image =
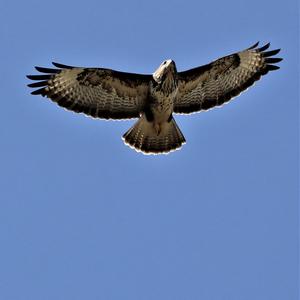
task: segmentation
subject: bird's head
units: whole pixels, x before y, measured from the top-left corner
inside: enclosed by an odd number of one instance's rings
[[[156,71],[153,74],[153,79],[159,84],[163,82],[166,77],[174,77],[177,72],[176,66],[174,61],[170,59],[168,60],[163,61]]]

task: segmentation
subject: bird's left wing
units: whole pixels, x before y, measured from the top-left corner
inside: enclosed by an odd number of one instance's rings
[[[138,118],[145,105],[149,87],[149,82],[153,77],[150,75],[145,75],[121,72],[108,69],[94,68],[81,68],[68,66],[56,63],[52,64],[59,69],[36,67],[37,71],[45,74],[33,75],[29,75],[26,77],[37,82],[27,85],[32,88],[39,88],[32,92],[32,94],[46,96],[59,105],[69,110],[98,118],[111,119],[119,119]]]
[[[257,48],[258,42],[255,45],[245,50],[219,59],[209,64],[193,69],[178,73],[179,84],[177,96],[174,105],[174,112],[186,114],[209,109],[213,107],[222,105],[252,85],[264,75],[271,71],[279,69],[274,63],[281,62],[281,58],[271,57],[278,53],[280,49],[266,52],[270,44],[267,44],[261,48]]]

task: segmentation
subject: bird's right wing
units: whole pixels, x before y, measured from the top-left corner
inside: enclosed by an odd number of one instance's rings
[[[270,43],[260,48],[256,48],[258,43],[245,50],[219,59],[207,65],[193,69],[178,73],[179,85],[177,96],[174,105],[174,112],[187,114],[209,109],[216,106],[220,106],[239,94],[244,90],[251,86],[252,84],[270,71],[280,69],[274,64],[283,60],[277,57],[273,58],[272,56],[278,53],[281,49],[265,52]]]
[[[52,63],[59,69],[36,67],[37,71],[45,74],[41,75],[27,75],[29,79],[37,81],[28,85],[30,88],[39,88],[33,91],[32,94],[46,96],[61,106],[75,112],[82,113],[98,118],[111,119],[121,119],[138,118],[145,105],[148,94],[149,82],[153,77],[150,75],[146,75],[120,72],[108,69],[94,68],[84,68],[72,67],[56,63]]]

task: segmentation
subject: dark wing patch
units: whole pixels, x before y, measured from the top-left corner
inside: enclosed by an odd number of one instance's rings
[[[108,119],[120,119],[135,118],[139,116],[145,105],[148,94],[149,82],[153,76],[120,72],[108,69],[92,68],[80,68],[68,66],[56,63],[52,64],[59,69],[36,67],[36,70],[44,74],[36,75],[29,75],[26,77],[37,82],[27,85],[32,88],[38,88],[31,93],[34,95],[40,95],[48,97],[59,105],[63,107],[78,113],[84,113],[93,117]]]
[[[178,73],[179,81],[179,86],[178,93],[175,100],[174,109],[174,113],[184,113],[186,114],[209,109],[213,107],[222,105],[252,85],[264,75],[271,71],[279,69],[274,63],[280,62],[282,58],[271,57],[279,53],[280,49],[265,52],[271,44],[267,44],[260,48],[255,48],[259,45],[257,43],[246,50],[219,59],[207,65],[201,66],[197,68]]]

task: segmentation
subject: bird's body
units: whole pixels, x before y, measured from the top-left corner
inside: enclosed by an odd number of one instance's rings
[[[146,117],[148,121],[152,121],[154,127],[158,128],[158,135],[159,133],[159,128],[161,128],[165,122],[170,121],[171,116],[173,112],[174,102],[178,89],[177,71],[175,64],[172,60],[168,60],[163,62],[154,74],[153,77],[154,80],[151,82],[149,92],[149,109],[146,113]]]
[[[82,112],[93,117],[108,119],[119,119],[140,118],[123,136],[124,142],[138,151],[153,154],[166,153],[179,148],[185,143],[185,139],[173,117],[173,113],[191,113],[209,109],[215,106],[220,106],[250,86],[263,75],[280,67],[272,65],[282,59],[269,57],[278,53],[280,49],[267,52],[263,52],[269,47],[269,43],[259,49],[256,44],[245,50],[219,59],[207,65],[186,71],[178,73],[174,60],[165,60],[152,75],[147,75],[127,73],[107,69],[95,68],[77,68],[54,63],[59,69],[54,69],[35,67],[39,71],[48,75],[28,75],[29,79],[39,81],[28,86],[39,88],[31,93],[48,97],[67,109],[77,112]]]
[[[145,153],[155,153],[161,151],[169,152],[178,148],[185,142],[185,138],[178,127],[172,115],[174,110],[174,104],[178,89],[178,77],[175,62],[171,60],[165,60],[153,74],[153,80],[150,82],[148,95],[146,104],[139,120],[123,137],[125,143],[132,147]]]

